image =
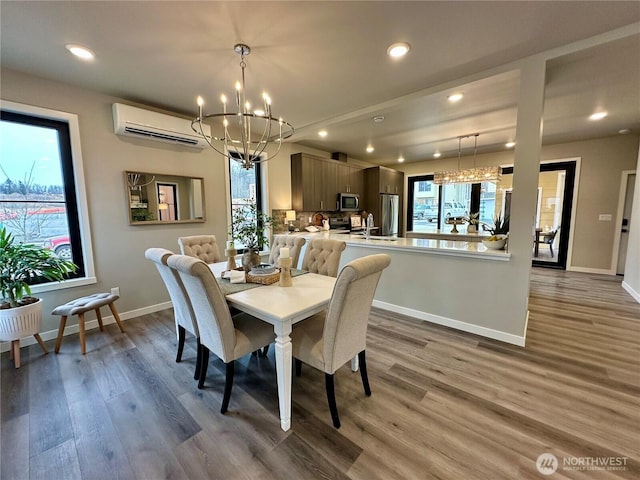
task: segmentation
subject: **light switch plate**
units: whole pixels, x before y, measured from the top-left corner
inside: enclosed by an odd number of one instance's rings
[[[599,221],[612,221],[612,215],[610,214],[599,214]]]

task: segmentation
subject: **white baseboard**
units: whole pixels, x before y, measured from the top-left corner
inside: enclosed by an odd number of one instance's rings
[[[496,330],[436,315],[380,301],[374,300],[372,305],[380,309],[409,316],[417,319],[422,320],[452,328],[466,332],[475,334],[507,343],[523,347],[525,346],[526,332],[526,321],[525,324],[525,335],[519,336]],[[528,322],[528,311],[527,313],[527,320]]]
[[[640,303],[640,292],[635,291],[629,284],[623,281],[622,283],[622,287],[639,303]]]
[[[605,275],[615,275],[615,272],[610,271],[612,270],[602,269],[589,268],[581,267],[569,266],[565,269],[568,271],[576,272],[581,273],[600,274]]]
[[[119,312],[120,319],[123,321],[170,308],[172,307],[172,302],[165,302],[163,303],[154,305],[121,313]],[[44,341],[57,339],[58,329],[39,333]],[[79,332],[78,323],[65,327],[64,336],[71,335]],[[35,344],[37,340],[32,336],[28,336],[20,340],[20,347]],[[98,328],[99,327],[97,319],[89,321],[85,321],[85,331]],[[111,315],[103,317],[103,325],[107,325],[115,323],[115,318]],[[2,342],[0,345],[0,352],[5,352],[10,350],[11,342]]]

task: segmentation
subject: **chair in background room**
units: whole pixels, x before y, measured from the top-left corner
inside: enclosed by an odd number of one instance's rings
[[[179,237],[178,242],[181,253],[201,260],[208,264],[220,262],[221,259],[215,235],[198,235],[196,236]]]
[[[559,228],[549,232],[548,234],[544,234],[541,242],[539,243],[548,245],[550,250],[551,256],[554,257],[553,244]]]
[[[178,273],[167,266],[167,259],[175,254],[168,250],[161,248],[150,248],[145,251],[145,257],[149,260],[155,263],[157,269],[169,293],[173,306],[176,329],[178,341],[178,348],[176,358],[177,363],[181,361],[185,341],[186,331],[188,331],[196,338],[197,346],[196,367],[194,379],[199,379],[200,358],[200,336],[195,316],[188,297]]]
[[[167,260],[169,267],[178,271],[193,308],[200,335],[200,374],[198,388],[203,388],[206,376],[210,350],[226,364],[226,376],[221,413],[225,413],[228,407],[233,383],[234,371],[234,361],[273,342],[275,338],[273,327],[269,324],[242,312],[232,319],[226,300],[211,270],[203,261],[184,255],[172,255]]]
[[[280,249],[287,246],[290,250],[290,256],[292,260],[292,264],[293,268],[297,268],[300,255],[302,248],[306,242],[305,238],[300,236],[282,235],[277,235],[273,238],[269,258],[269,263],[276,266],[280,255]]]
[[[337,276],[342,252],[346,249],[346,244],[344,241],[329,239],[311,239],[304,256],[301,268],[310,272],[335,277]]]
[[[343,365],[348,362],[357,354],[365,395],[370,396],[371,392],[368,380],[365,355],[367,327],[371,305],[382,272],[391,262],[388,254],[376,254],[351,261],[342,268],[336,282],[328,309],[294,325],[291,335],[293,354],[296,366],[296,375],[301,375],[301,361],[324,372],[326,392],[330,411],[334,426],[340,429],[340,424],[335,397],[334,382],[334,374]]]

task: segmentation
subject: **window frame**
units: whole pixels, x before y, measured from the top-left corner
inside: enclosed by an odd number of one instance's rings
[[[69,147],[72,173],[63,165],[63,181],[67,191],[67,185],[71,185],[74,192],[70,197],[66,194],[67,213],[70,231],[70,240],[73,246],[75,241],[76,248],[80,248],[84,271],[79,273],[77,277],[59,282],[42,283],[33,285],[31,289],[34,294],[96,283],[89,217],[80,140],[78,115],[4,100],[0,100],[0,110],[10,116],[16,115],[57,122],[66,123],[68,128],[68,144],[66,139],[61,139],[61,148]],[[33,125],[42,126],[42,122],[34,122]],[[72,208],[75,213],[69,213]]]

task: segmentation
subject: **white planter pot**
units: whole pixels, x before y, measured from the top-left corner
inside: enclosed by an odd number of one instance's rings
[[[0,340],[5,341],[14,341],[40,332],[42,320],[42,299],[32,304],[10,309],[0,309]]]

